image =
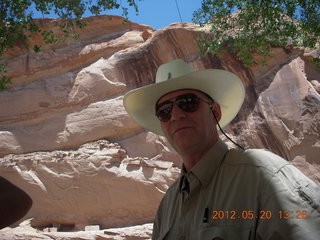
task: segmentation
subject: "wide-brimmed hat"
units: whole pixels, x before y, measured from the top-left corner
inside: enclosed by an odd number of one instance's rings
[[[221,108],[221,118],[219,122],[221,128],[225,126],[234,118],[241,108],[245,95],[245,90],[242,82],[239,77],[232,73],[224,70],[214,69],[208,69],[196,71],[181,59],[178,59],[162,65],[158,68],[156,75],[156,80],[154,84],[147,85],[133,90],[127,93],[124,97],[124,106],[129,115],[140,125],[144,128],[153,132],[159,135],[163,135],[159,120],[155,114],[155,105],[160,97],[170,92],[185,89],[190,89],[199,90],[209,95],[214,101],[218,102]]]

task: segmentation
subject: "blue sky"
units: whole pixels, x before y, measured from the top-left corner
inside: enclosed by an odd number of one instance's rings
[[[139,10],[139,15],[135,17],[135,12],[132,8],[129,16],[129,20],[140,23],[148,25],[156,29],[162,28],[176,22],[180,22],[180,18],[179,13],[177,9],[176,1],[177,1],[179,8],[181,17],[183,22],[192,22],[192,13],[201,7],[201,0],[142,0],[141,2],[138,2]]]
[[[139,9],[139,14],[137,17],[134,9],[129,9],[129,20],[135,22],[148,25],[156,29],[162,28],[172,23],[180,22],[180,18],[176,3],[177,1],[181,16],[183,22],[192,22],[192,13],[201,7],[201,0],[143,0],[141,1],[137,1]],[[110,15],[121,15],[123,10],[111,11],[104,12],[101,14]],[[42,15],[35,13],[33,17],[36,18],[42,17]],[[53,15],[46,15],[43,17],[58,17]]]

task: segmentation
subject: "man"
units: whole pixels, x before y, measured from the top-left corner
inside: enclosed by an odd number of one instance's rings
[[[287,161],[276,155],[264,150],[244,150],[228,149],[227,145],[218,138],[217,126],[218,122],[222,128],[229,123],[237,114],[244,100],[245,92],[241,80],[234,74],[226,71],[210,69],[198,71],[194,70],[181,60],[176,60],[159,66],[156,77],[156,83],[133,90],[124,96],[124,105],[128,113],[143,127],[159,135],[164,135],[177,152],[181,155],[183,162],[181,176],[168,190],[161,202],[154,222],[153,239],[189,239],[193,240],[218,239],[308,239],[312,240],[320,239],[320,188]]]

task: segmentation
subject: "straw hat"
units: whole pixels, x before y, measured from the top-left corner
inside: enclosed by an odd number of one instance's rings
[[[196,71],[181,59],[178,59],[162,65],[157,70],[155,83],[132,90],[125,95],[123,100],[125,109],[136,122],[144,128],[153,132],[159,135],[163,135],[159,120],[155,114],[155,105],[159,98],[170,92],[183,89],[190,89],[199,90],[211,96],[213,100],[219,103],[222,115],[219,123],[221,127],[226,126],[236,115],[239,111],[244,100],[245,94],[245,90],[241,80],[234,74],[227,71],[215,69],[209,69]]]

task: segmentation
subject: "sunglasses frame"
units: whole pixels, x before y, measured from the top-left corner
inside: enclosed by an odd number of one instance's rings
[[[195,112],[199,109],[200,101],[202,101],[210,105],[215,102],[210,98],[212,97],[208,97],[211,99],[211,102],[203,99],[195,94],[193,93],[186,93],[175,97],[168,99],[161,103],[157,103],[155,109],[155,114],[161,122],[166,122],[170,120],[172,116],[173,105],[175,104],[177,106],[183,111],[189,113]],[[170,104],[170,107],[166,108],[166,109],[170,109],[170,111],[167,115],[169,116],[165,118],[161,118],[160,113],[159,115],[159,110],[163,105],[167,105],[165,104]],[[192,102],[194,103],[192,104],[197,104],[195,109],[193,110],[188,110],[182,107],[184,105],[188,105],[188,103],[185,99],[189,98],[187,97],[192,98],[197,101]],[[184,103],[180,104],[177,102],[180,100],[185,100]]]

